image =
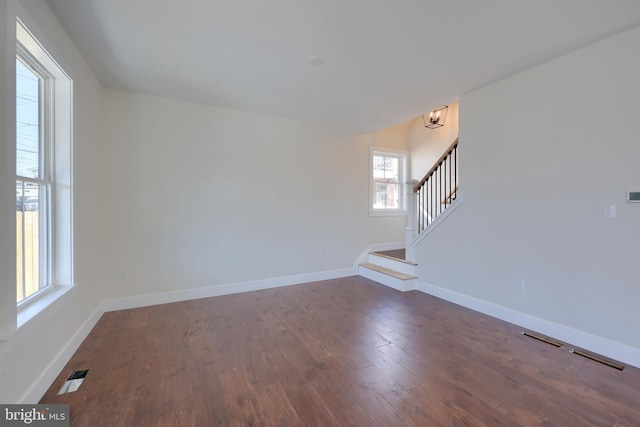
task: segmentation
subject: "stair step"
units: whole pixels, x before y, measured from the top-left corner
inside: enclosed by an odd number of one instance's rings
[[[417,264],[403,260],[384,254],[374,252],[369,254],[368,259],[363,259],[362,262],[366,262],[394,271],[411,276],[417,276]]]
[[[379,252],[371,252],[368,254],[377,256],[382,257],[396,261],[401,262],[408,265],[417,266],[417,264],[407,260],[401,259]]]
[[[359,266],[376,271],[401,280],[409,280],[414,279],[417,277],[407,274],[403,273],[387,268],[383,267],[370,263],[363,263]]]

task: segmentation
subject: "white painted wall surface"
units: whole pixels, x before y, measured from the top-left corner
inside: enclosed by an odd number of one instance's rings
[[[636,267],[640,256],[640,204],[625,203],[625,191],[640,190],[638,127],[640,88],[640,56],[636,54],[640,41],[640,28],[636,28],[604,41],[465,95],[460,100],[460,143],[461,187],[464,192],[464,204],[418,246],[419,280],[640,350],[640,309],[640,270]],[[603,205],[617,206],[617,220],[603,219]],[[526,279],[526,291],[517,290],[517,278]]]
[[[368,217],[368,158],[370,145],[407,149],[403,126],[373,134],[357,135],[292,120],[112,90],[105,90],[106,143],[110,151],[109,163],[113,169],[111,216],[114,222],[113,270],[126,269],[130,278],[116,282],[110,290],[115,297],[206,287],[269,278],[348,268],[368,244],[402,240],[407,217]]]
[[[110,255],[109,206],[107,187],[110,181],[103,179],[109,171],[104,161],[105,155],[102,134],[102,90],[93,74],[45,3],[38,0],[6,0],[0,8],[7,14],[0,13],[3,29],[8,28],[18,15],[44,46],[60,63],[73,79],[75,111],[74,130],[74,190],[75,288],[63,297],[63,301],[53,309],[48,309],[11,335],[10,339],[0,343],[0,354],[5,353],[5,374],[0,377],[0,402],[9,403],[34,399],[31,393],[34,383],[54,380],[46,375],[53,371],[55,375],[62,366],[48,369],[62,350],[69,349],[66,345],[98,306],[107,288],[107,260]],[[14,93],[15,80],[10,62],[15,62],[15,32],[7,32],[7,44],[3,45],[0,75],[3,79],[2,92]],[[3,204],[0,215],[1,227],[6,232],[15,253],[15,211],[12,205],[10,213]],[[3,168],[0,180],[2,188],[15,186],[14,175]],[[15,286],[15,275],[4,274],[4,267],[0,285],[3,292]],[[4,97],[0,112],[4,118],[8,109],[14,109],[15,105],[5,104]],[[7,137],[3,130],[1,144],[13,144],[15,139]]]

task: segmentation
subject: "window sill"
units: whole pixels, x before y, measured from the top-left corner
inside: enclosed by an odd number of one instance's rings
[[[45,311],[51,314],[63,305],[66,299],[68,299],[69,293],[73,288],[72,286],[67,286],[55,285],[45,290],[39,295],[35,296],[32,300],[26,302],[18,307],[17,316],[17,330],[31,323],[34,319],[44,317],[39,315]]]
[[[370,210],[369,212],[369,216],[407,216],[408,214],[406,210]]]

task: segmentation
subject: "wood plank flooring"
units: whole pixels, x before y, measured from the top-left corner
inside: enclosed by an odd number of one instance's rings
[[[520,328],[415,291],[404,294],[359,276],[322,282],[107,313],[100,320],[40,402],[44,403],[70,403],[71,426],[383,426],[640,426],[640,370],[629,367],[619,371],[570,353],[568,344],[558,348],[522,335]],[[72,369],[91,369],[78,392],[56,395]]]

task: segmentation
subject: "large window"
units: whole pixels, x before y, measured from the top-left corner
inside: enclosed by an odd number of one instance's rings
[[[50,265],[50,223],[52,179],[50,166],[52,149],[51,145],[50,114],[51,78],[42,65],[19,42],[17,51],[16,66],[16,209],[17,251],[17,302],[23,301],[51,284]]]
[[[406,154],[400,151],[379,149],[372,148],[370,159],[370,213],[375,214],[384,214],[405,213],[405,198],[404,189],[406,158]]]
[[[71,207],[71,79],[19,20],[16,26],[16,138],[15,143],[16,179],[16,301],[19,307],[29,305],[41,294],[55,285],[71,285],[72,268]]]

